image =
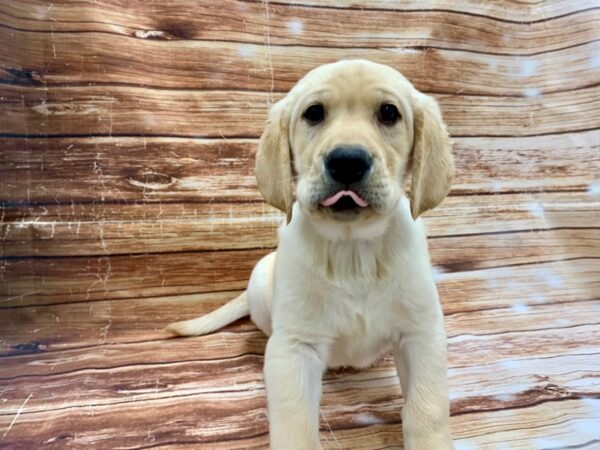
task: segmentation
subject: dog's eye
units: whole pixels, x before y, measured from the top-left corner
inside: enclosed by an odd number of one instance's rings
[[[324,120],[325,116],[325,110],[323,104],[313,104],[306,109],[302,116],[310,125],[316,125],[320,123]]]
[[[381,105],[378,114],[378,118],[379,122],[387,126],[391,126],[397,123],[401,118],[401,116],[396,106],[390,103],[386,103]]]

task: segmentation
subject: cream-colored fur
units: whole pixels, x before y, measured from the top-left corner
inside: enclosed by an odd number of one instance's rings
[[[327,367],[367,366],[387,352],[393,352],[405,400],[402,414],[405,450],[447,450],[453,448],[448,425],[449,413],[446,368],[446,343],[442,313],[431,271],[424,228],[417,216],[441,202],[450,188],[453,166],[450,142],[435,100],[416,91],[404,77],[392,68],[359,59],[321,66],[308,74],[273,108],[257,154],[257,183],[266,200],[286,213],[289,221],[280,228],[278,249],[259,261],[252,273],[246,292],[220,309],[201,318],[169,325],[169,330],[182,336],[208,333],[247,314],[270,337],[266,349],[264,373],[267,389],[271,448],[278,450],[320,450],[318,421],[322,374]],[[346,144],[361,145],[374,157],[367,188],[371,206],[355,217],[339,216],[316,202],[326,183],[322,159],[333,147]],[[384,126],[376,120],[381,102],[395,103],[403,118],[394,126]],[[326,119],[318,127],[305,122],[301,114],[315,101],[326,105]],[[410,204],[403,192],[405,171],[412,174]],[[292,173],[297,174],[294,203]]]

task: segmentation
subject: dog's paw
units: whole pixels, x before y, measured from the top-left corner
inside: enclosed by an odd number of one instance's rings
[[[453,442],[448,433],[432,433],[428,436],[415,437],[405,436],[405,441],[404,450],[454,450]]]

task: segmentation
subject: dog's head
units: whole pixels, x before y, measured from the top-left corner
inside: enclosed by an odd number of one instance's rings
[[[391,67],[362,60],[346,60],[316,68],[310,72],[281,100],[272,107],[267,126],[261,137],[256,157],[256,173],[259,189],[267,202],[285,212],[290,220],[293,200],[293,174],[297,176],[295,196],[301,208],[308,216],[318,220],[344,224],[376,221],[386,216],[394,209],[403,193],[405,173],[410,172],[412,176],[410,197],[411,211],[414,218],[439,204],[448,193],[454,169],[450,140],[435,100],[417,91],[405,77]]]

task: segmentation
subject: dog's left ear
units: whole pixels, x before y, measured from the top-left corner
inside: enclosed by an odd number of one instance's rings
[[[442,118],[438,104],[432,97],[416,92],[414,99],[414,139],[410,164],[412,175],[410,203],[412,216],[415,220],[424,212],[437,206],[448,195],[454,173],[454,163],[452,153],[452,144]]]
[[[274,104],[270,111],[267,125],[261,136],[256,155],[255,170],[258,188],[267,203],[286,213],[288,224],[291,219],[293,200],[293,190],[291,160],[291,150],[289,142],[289,101],[287,97]]]

